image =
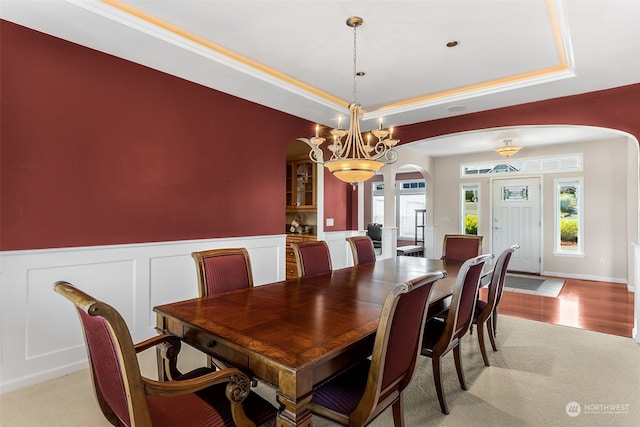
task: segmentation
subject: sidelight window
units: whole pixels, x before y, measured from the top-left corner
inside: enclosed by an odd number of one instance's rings
[[[462,218],[461,229],[463,234],[476,235],[478,234],[479,222],[479,184],[467,184],[462,186],[461,191],[461,201],[462,211],[461,220]]]
[[[583,235],[583,187],[582,178],[567,180],[558,178],[555,182],[555,229],[556,253],[582,255],[584,246]]]

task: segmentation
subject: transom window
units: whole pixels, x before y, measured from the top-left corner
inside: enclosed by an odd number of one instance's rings
[[[555,157],[520,159],[504,159],[492,162],[473,163],[461,164],[461,177],[468,177],[482,175],[510,173],[545,173],[558,172],[581,171],[583,167],[583,155],[580,153]]]

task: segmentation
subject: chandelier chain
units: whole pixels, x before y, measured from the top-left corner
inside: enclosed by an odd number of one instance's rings
[[[353,29],[353,103],[356,104],[357,102],[356,87],[357,65],[357,57],[356,40],[356,36],[357,26],[354,26]]]

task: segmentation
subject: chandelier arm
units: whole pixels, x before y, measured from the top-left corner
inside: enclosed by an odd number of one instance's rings
[[[384,156],[386,161],[384,162],[387,164],[392,164],[396,162],[398,158],[398,152],[392,149],[389,149],[385,151]]]
[[[318,146],[313,144],[309,139],[305,138],[297,138],[297,140],[306,143],[311,149],[309,152],[309,158],[315,163],[320,164],[324,164],[324,154],[322,150]]]

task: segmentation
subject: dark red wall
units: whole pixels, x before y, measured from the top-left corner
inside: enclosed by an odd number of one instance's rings
[[[640,83],[606,90],[530,103],[509,107],[409,125],[399,128],[398,135],[402,143],[459,132],[505,126],[562,124],[596,126],[626,131],[640,140]]]
[[[309,134],[310,122],[123,60],[67,42],[0,20],[0,197],[0,250],[14,250],[257,235],[281,234],[284,212],[284,164],[287,146],[299,136]],[[503,126],[535,124],[570,124],[600,126],[627,131],[640,139],[640,84],[399,127],[396,133],[403,143],[455,132]],[[325,215],[336,222],[327,232],[357,228],[357,198],[349,185],[327,175],[325,182]]]
[[[285,213],[284,191],[286,147],[299,136],[307,134],[311,124],[307,121],[123,60],[18,26],[6,21],[0,21],[1,58],[1,165],[0,250],[9,250],[113,244],[238,236],[281,234]],[[344,224],[347,214],[334,214]]]
[[[325,200],[324,201],[324,218],[334,218],[334,226],[327,226],[325,221],[324,230],[328,232],[332,231],[353,230],[358,230],[357,221],[357,192],[350,184],[346,184],[335,177],[325,167],[324,172]]]

